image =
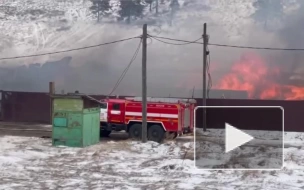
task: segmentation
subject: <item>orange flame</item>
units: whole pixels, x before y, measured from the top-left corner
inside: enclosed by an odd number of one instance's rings
[[[249,98],[272,99],[299,100],[304,99],[304,87],[300,87],[292,85],[281,85],[275,82],[282,76],[280,69],[277,67],[268,67],[265,61],[259,56],[253,53],[248,53],[242,56],[240,60],[235,63],[228,74],[223,76],[215,87],[215,88],[219,89],[234,90],[242,90],[247,91]]]

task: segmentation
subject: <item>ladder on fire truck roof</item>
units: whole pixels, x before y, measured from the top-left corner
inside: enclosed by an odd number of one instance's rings
[[[86,98],[91,100],[95,102],[100,104],[104,104],[105,103],[89,95],[82,93],[67,93],[67,95],[81,96],[86,97]]]
[[[171,98],[159,98],[147,97],[147,101],[149,102],[153,102],[168,103],[196,103],[196,100],[194,99],[187,99]],[[124,99],[128,100],[139,101],[141,102],[142,101],[142,97],[127,97]]]

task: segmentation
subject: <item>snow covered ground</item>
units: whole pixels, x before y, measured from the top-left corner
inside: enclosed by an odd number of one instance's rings
[[[194,167],[193,155],[189,152],[193,151],[193,142],[168,142],[161,144],[150,142],[144,144],[137,142],[128,140],[108,141],[101,141],[100,144],[85,148],[52,147],[50,139],[5,136],[0,138],[0,189],[74,189],[183,189],[244,189],[248,190],[253,189],[264,189],[271,190],[286,189],[295,190],[304,188],[304,149],[289,148],[285,150],[285,166],[283,170],[279,171],[208,171],[196,170]],[[285,141],[303,143],[304,133],[286,133]]]

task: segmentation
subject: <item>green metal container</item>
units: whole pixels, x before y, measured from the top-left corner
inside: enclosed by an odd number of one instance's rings
[[[53,109],[52,118],[53,122],[52,133],[52,142],[53,146],[58,146],[60,145],[72,147],[83,147],[99,143],[100,138],[100,110],[99,103],[93,100],[86,96],[76,95],[52,95]]]

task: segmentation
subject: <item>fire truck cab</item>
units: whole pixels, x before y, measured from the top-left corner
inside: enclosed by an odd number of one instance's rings
[[[196,104],[196,101],[192,99],[157,98],[147,98],[147,125],[148,129],[147,134],[148,140],[159,142],[166,138],[175,138],[179,135],[193,131],[194,122],[193,122],[194,108]],[[120,131],[124,130],[128,133],[130,138],[137,139],[141,139],[142,115],[142,106],[141,97],[133,97],[135,98],[117,99],[105,99],[100,101],[104,103],[100,106],[100,116],[101,136],[109,136],[112,131]]]
[[[103,104],[100,108],[100,117],[101,135],[104,136],[108,136],[111,132],[112,130],[119,131],[126,130],[126,125],[124,124],[125,114],[125,105],[126,101],[123,99],[109,99],[105,100],[102,100]]]

